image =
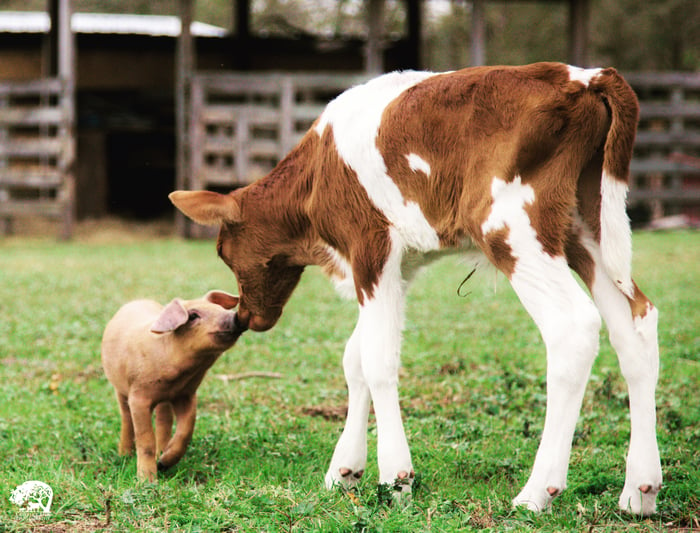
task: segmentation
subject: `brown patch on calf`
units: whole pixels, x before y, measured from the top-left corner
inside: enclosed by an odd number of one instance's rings
[[[634,299],[627,298],[629,302],[633,318],[644,318],[653,306],[652,302],[643,294],[634,281],[633,280],[634,294]]]
[[[492,263],[496,266],[510,279],[515,269],[517,261],[513,254],[512,249],[507,240],[511,230],[507,226],[496,230],[491,231],[484,236],[484,252]]]
[[[595,278],[595,263],[593,258],[583,244],[579,233],[570,230],[567,237],[565,252],[568,265],[572,269],[577,273],[591,292]]]
[[[327,243],[349,262],[352,269],[358,300],[362,305],[365,297],[371,297],[382,271],[390,250],[389,223],[385,216],[376,208],[360,183],[355,172],[340,158],[333,136],[332,128],[326,126],[321,139],[313,133],[309,134],[316,137],[309,142],[315,145],[315,157],[311,161],[311,170],[315,177],[312,190],[305,203],[313,228],[323,242]]]
[[[377,145],[384,158],[387,170],[406,200],[417,202],[429,222],[436,230],[444,247],[454,246],[469,234],[490,257],[497,255],[507,273],[512,273],[514,263],[502,234],[483,236],[480,229],[491,210],[491,184],[494,177],[510,182],[517,176],[534,189],[535,201],[524,208],[545,252],[553,256],[563,256],[574,209],[580,205],[594,231],[598,231],[599,205],[600,170],[602,166],[601,147],[610,124],[607,107],[596,93],[585,89],[582,83],[570,81],[567,67],[558,64],[545,63],[523,67],[496,67],[474,68],[431,77],[406,90],[385,108],[377,138]],[[431,166],[430,176],[410,168],[406,155],[414,152]],[[577,199],[577,188],[585,181],[585,192]]]

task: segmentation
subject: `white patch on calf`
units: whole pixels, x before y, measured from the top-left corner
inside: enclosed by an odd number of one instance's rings
[[[406,89],[435,74],[428,72],[407,71],[387,74],[344,92],[327,105],[316,126],[316,132],[321,136],[326,126],[332,127],[338,153],[347,165],[354,170],[372,202],[383,213],[398,232],[402,246],[423,251],[438,249],[440,244],[438,235],[425,218],[418,204],[404,199],[398,187],[388,174],[383,158],[376,145],[376,139],[385,108]]]
[[[590,81],[600,73],[602,69],[598,68],[589,69],[585,69],[578,67],[572,66],[568,66],[570,81],[578,81],[584,84],[587,88],[590,82]]]
[[[424,173],[428,177],[430,176],[431,168],[428,162],[426,161],[417,154],[413,153],[410,153],[405,156],[408,162],[410,168],[415,172],[419,171]]]
[[[631,298],[635,297],[631,275],[632,247],[630,224],[626,212],[626,202],[628,187],[627,183],[610,175],[604,170],[602,175],[601,186],[601,230],[600,241],[603,265],[606,271],[621,291]]]
[[[523,209],[526,204],[531,204],[535,197],[533,187],[522,184],[521,176],[516,176],[513,181],[509,183],[497,177],[493,178],[491,189],[493,201],[490,214],[482,226],[482,231],[484,235],[492,231],[498,230],[505,226],[510,228],[511,238],[515,237],[513,232],[520,233],[526,232],[536,239],[533,229],[530,225],[528,216]],[[515,239],[521,241],[525,241],[529,239],[523,235],[524,239]]]

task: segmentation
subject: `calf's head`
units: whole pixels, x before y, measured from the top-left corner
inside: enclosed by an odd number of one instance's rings
[[[241,327],[259,331],[270,329],[278,320],[286,303],[297,284],[305,267],[292,259],[288,230],[272,218],[264,206],[245,206],[238,193],[222,194],[209,191],[175,191],[169,195],[170,200],[180,211],[199,224],[220,226],[217,247],[218,254],[237,278],[240,297],[237,319]]]

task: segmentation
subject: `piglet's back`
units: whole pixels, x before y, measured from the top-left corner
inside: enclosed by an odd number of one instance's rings
[[[150,332],[150,327],[157,318],[164,307],[154,300],[134,300],[122,306],[108,323],[103,334],[101,349],[102,364],[107,377],[118,390],[128,388],[128,383],[119,383],[130,374],[125,367],[133,357],[133,353],[147,348],[147,343],[152,342],[153,336]]]

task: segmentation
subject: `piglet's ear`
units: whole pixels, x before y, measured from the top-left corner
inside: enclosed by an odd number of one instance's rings
[[[194,221],[200,224],[213,226],[222,224],[224,222],[242,222],[240,206],[238,199],[233,194],[221,194],[210,191],[175,191],[169,194],[169,198],[174,205],[183,213]]]
[[[180,299],[173,299],[162,311],[160,315],[152,325],[151,328],[151,332],[156,333],[162,333],[171,332],[188,322],[188,313]]]
[[[218,291],[214,290],[207,293],[205,299],[210,302],[218,305],[226,309],[233,309],[238,305],[239,301],[239,297],[230,294],[222,291]]]

